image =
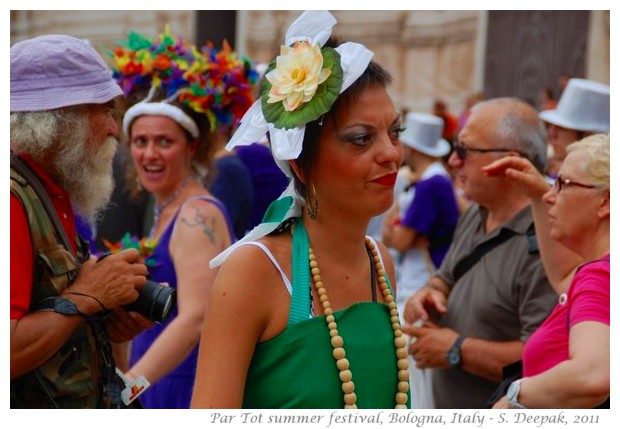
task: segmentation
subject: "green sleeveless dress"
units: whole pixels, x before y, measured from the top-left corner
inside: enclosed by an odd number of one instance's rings
[[[293,240],[293,273],[291,311],[287,328],[277,336],[267,341],[257,344],[247,375],[242,408],[261,409],[303,408],[308,409],[330,408],[335,409],[344,407],[343,393],[324,315],[310,318],[310,287],[307,261],[307,237],[297,237],[306,233],[300,220],[295,225]],[[394,408],[398,382],[394,340],[389,308],[384,303],[370,302],[361,302],[334,313],[353,376],[358,408],[376,409],[383,408]]]

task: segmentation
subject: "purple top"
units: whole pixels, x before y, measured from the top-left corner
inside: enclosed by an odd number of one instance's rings
[[[269,205],[281,195],[288,185],[289,181],[287,177],[279,168],[275,162],[269,148],[263,144],[257,143],[246,146],[240,146],[235,148],[237,155],[246,166],[250,174],[254,193],[254,202],[250,218],[249,230],[261,223],[263,217]]]
[[[198,351],[197,344],[184,361],[176,368],[153,385],[140,396],[140,400],[145,408],[189,408],[196,368]],[[152,255],[146,259],[154,264],[149,266],[149,272],[153,281],[160,283],[167,282],[170,287],[177,289],[177,279],[175,269],[169,253],[169,245],[173,229],[180,212],[180,208],[166,229],[160,237]],[[162,324],[157,323],[152,327],[133,339],[131,347],[130,364],[132,367],[146,352],[161,333],[179,314],[176,306],[169,320]],[[233,232],[232,225],[226,210],[222,203],[216,199],[204,196],[199,196],[194,198],[210,202],[220,209],[226,221],[232,242],[236,241]],[[204,261],[206,265],[210,261]]]
[[[413,229],[427,238],[430,243],[429,253],[435,266],[439,267],[450,246],[459,214],[452,184],[449,178],[443,175],[437,174],[427,179],[419,181],[415,186],[415,196],[404,217],[401,221],[402,225]]]

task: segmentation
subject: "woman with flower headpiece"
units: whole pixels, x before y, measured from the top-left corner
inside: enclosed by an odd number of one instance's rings
[[[293,184],[269,208],[262,223],[211,263],[214,267],[224,261],[215,283],[202,334],[192,408],[408,408],[409,379],[407,353],[395,303],[394,267],[387,248],[364,235],[371,218],[391,207],[397,171],[404,157],[400,141],[401,119],[385,88],[390,82],[389,74],[371,59],[372,53],[358,43],[337,43],[329,37],[336,19],[326,11],[306,11],[287,30],[285,45],[267,72],[262,97],[247,112],[227,148],[254,143],[268,132],[274,158],[293,178]]]
[[[123,124],[140,184],[155,197],[154,222],[148,238],[156,242],[153,253],[145,259],[152,279],[160,283],[164,282],[177,289],[177,309],[168,321],[145,332],[134,340],[131,347],[129,378],[145,377],[152,386],[139,397],[145,408],[189,408],[197,356],[197,344],[215,273],[205,262],[224,250],[235,240],[231,224],[225,207],[204,188],[203,175],[210,167],[214,133],[226,124],[221,120],[231,108],[218,105],[214,93],[223,86],[221,71],[202,53],[179,37],[173,37],[167,29],[155,42],[133,33],[127,43],[114,51],[115,75],[127,95],[150,86],[147,98],[129,108],[125,114]],[[233,113],[230,117],[237,120],[242,115]]]

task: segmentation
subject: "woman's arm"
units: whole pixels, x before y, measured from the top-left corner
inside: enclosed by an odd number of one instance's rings
[[[143,356],[130,370],[128,375],[133,378],[143,375],[150,383],[154,383],[173,370],[186,358],[197,343],[210,297],[212,287],[217,271],[209,267],[209,261],[230,244],[228,229],[222,213],[213,204],[196,200],[184,206],[175,224],[170,243],[169,250],[175,269],[177,280],[177,297],[178,315],[166,328]]]
[[[399,208],[399,204],[395,201],[391,208],[386,212],[382,222],[382,237],[381,241],[387,246],[392,247],[392,236],[393,228],[394,224],[400,221]]]
[[[545,372],[533,377],[529,377],[523,380],[517,401],[528,408],[593,408],[604,402],[610,394],[610,326],[599,322],[582,322],[573,326],[570,331],[569,359],[559,364]],[[507,405],[507,401],[504,397],[498,404],[497,408]]]
[[[509,156],[500,159],[484,167],[482,171],[489,175],[502,175],[511,180],[515,186],[519,188],[523,194],[530,198],[534,222],[536,229],[536,236],[540,251],[540,255],[549,281],[557,293],[563,293],[567,290],[576,268],[584,262],[583,258],[551,238],[550,233],[548,212],[550,207],[544,203],[542,197],[550,188],[543,175],[525,158],[513,156]]]

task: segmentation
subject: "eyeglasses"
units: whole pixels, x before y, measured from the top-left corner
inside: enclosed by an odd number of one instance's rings
[[[454,152],[455,150],[456,155],[460,160],[465,161],[467,158],[468,152],[482,153],[495,152],[516,152],[523,156],[520,152],[516,151],[513,149],[505,149],[501,148],[491,149],[482,149],[476,148],[466,147],[457,143],[454,147]]]
[[[554,185],[555,190],[559,193],[565,187],[571,186],[575,186],[589,189],[596,188],[596,186],[592,185],[585,184],[561,177],[561,175],[558,175],[555,180]]]

